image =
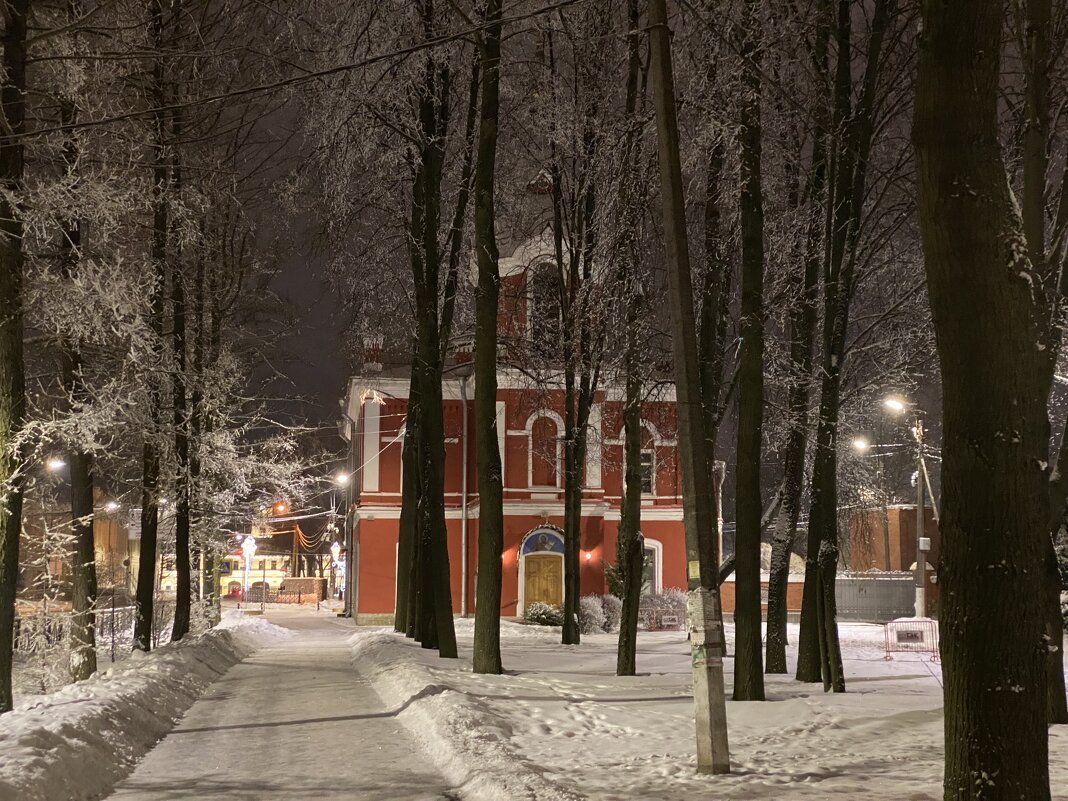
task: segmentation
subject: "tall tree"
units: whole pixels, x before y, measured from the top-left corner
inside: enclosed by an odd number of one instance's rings
[[[821,389],[812,480],[805,582],[796,677],[801,681],[823,681],[826,690],[845,691],[845,679],[838,635],[835,584],[839,556],[838,527],[838,431],[851,305],[858,279],[856,250],[867,197],[869,159],[876,128],[883,50],[896,7],[896,0],[875,0],[859,97],[853,108],[853,75],[852,4],[847,0],[838,0],[837,4],[827,3],[825,14],[834,14],[837,50],[833,86],[831,168],[829,172],[823,275],[824,312]]]
[[[499,83],[501,60],[502,0],[485,0],[481,7],[484,28],[481,37],[481,97],[474,191],[475,252],[478,271],[475,308],[475,425],[479,502],[478,565],[473,656],[474,672],[497,674],[503,671],[500,647],[500,619],[503,537],[503,499],[502,472],[497,431],[497,317],[500,288],[499,255],[495,230],[495,184],[500,100]]]
[[[640,44],[641,13],[638,0],[627,0],[628,48],[625,106],[625,125],[623,168],[620,184],[622,286],[625,323],[625,346],[624,357],[625,394],[623,415],[624,433],[624,481],[617,544],[617,568],[623,593],[617,652],[617,675],[634,675],[636,670],[637,630],[644,564],[644,540],[640,533],[642,480],[641,470],[642,398],[641,331],[643,296],[640,277],[641,255],[638,231],[644,192],[639,191],[641,160],[641,125],[638,111],[640,90],[644,101]]]
[[[2,60],[4,79],[0,92],[0,113],[3,117],[5,134],[0,141],[0,185],[4,190],[0,197],[0,714],[13,707],[12,668],[15,593],[18,582],[19,547],[22,523],[22,467],[14,442],[23,424],[26,409],[23,322],[23,226],[16,203],[23,187],[27,49],[27,34],[30,0],[12,0],[3,6]]]
[[[170,179],[167,128],[164,43],[164,0],[151,0],[148,6],[148,42],[153,53],[151,74],[146,95],[152,111],[152,142],[150,148],[152,168],[152,224],[150,259],[155,271],[150,312],[150,326],[152,330],[152,356],[158,363],[162,361],[162,342],[164,319],[164,297],[168,235],[170,223],[170,204],[168,186]],[[142,448],[141,521],[141,540],[135,595],[134,649],[146,651],[151,649],[158,550],[159,500],[161,461],[158,433],[155,429],[162,421],[162,395],[157,381],[150,379],[148,395],[148,418],[154,426],[145,431]]]
[[[759,0],[747,0],[741,49],[744,66],[744,93],[741,103],[739,126],[741,177],[739,208],[741,231],[741,351],[739,359],[738,397],[736,570],[734,700],[764,700],[760,580],[762,498],[761,493],[761,457],[763,434],[764,307],[763,296],[764,268],[764,219],[762,182],[761,101]]]
[[[940,583],[940,648],[944,674],[945,728],[945,801],[1021,798],[1050,799],[1044,642],[1046,607],[1044,594],[1035,590],[1035,577],[1042,577],[1049,536],[1049,489],[1044,471],[1049,439],[1044,363],[1049,344],[1039,275],[1029,257],[1023,223],[1007,181],[998,133],[998,106],[1002,40],[1006,3],[996,0],[949,4],[926,0],[923,11],[913,133],[918,165],[920,225],[943,384],[943,438]]]

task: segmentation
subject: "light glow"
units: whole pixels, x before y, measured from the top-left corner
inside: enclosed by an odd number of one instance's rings
[[[884,399],[883,404],[885,408],[894,413],[900,413],[905,411],[907,407],[905,402],[899,398],[893,397]]]
[[[47,461],[46,467],[51,472],[57,472],[66,466],[66,462],[60,458],[52,458]]]
[[[870,441],[866,437],[858,436],[852,440],[852,447],[859,452],[865,452],[870,449],[871,445]]]

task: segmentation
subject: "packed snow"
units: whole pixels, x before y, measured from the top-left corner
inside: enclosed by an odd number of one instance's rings
[[[558,630],[503,622],[502,649],[507,675],[479,676],[470,672],[471,621],[457,621],[461,660],[445,660],[396,634],[382,630],[359,632],[350,639],[358,668],[418,738],[450,782],[474,801],[507,799],[629,801],[668,798],[678,801],[717,799],[893,799],[897,801],[935,801],[942,797],[942,707],[940,666],[927,655],[901,654],[885,660],[883,626],[845,623],[840,626],[849,692],[825,695],[819,685],[798,684],[789,676],[766,676],[767,702],[728,702],[732,773],[722,777],[696,774],[689,652],[685,632],[641,632],[638,643],[638,677],[614,676],[616,635],[587,635],[580,646],[561,646]],[[1068,798],[1068,730],[1054,726],[1050,738],[1051,782],[1054,798]],[[728,625],[728,652],[733,648],[733,627]],[[733,664],[727,659],[728,694]]]
[[[135,652],[129,658],[83,682],[74,683],[52,693],[25,699],[11,712],[0,717],[0,801],[53,801],[96,798],[113,785],[167,732],[204,689],[236,663],[266,643],[290,636],[287,631],[260,618],[231,613],[215,628],[201,636],[162,646],[147,654]]]

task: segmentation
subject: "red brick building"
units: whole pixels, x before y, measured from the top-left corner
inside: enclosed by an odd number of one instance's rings
[[[552,237],[544,236],[525,243],[501,262],[502,286],[499,326],[504,355],[498,376],[497,431],[503,469],[505,538],[502,615],[520,615],[532,601],[563,602],[563,390],[552,366],[553,338],[559,336],[559,306],[551,286],[542,282],[551,268]],[[354,534],[358,546],[357,609],[360,615],[391,613],[395,605],[398,529],[401,495],[401,451],[409,382],[405,364],[384,365],[382,337],[365,339],[365,369],[350,381],[344,403],[352,444],[356,499]],[[479,510],[473,419],[474,378],[470,376],[470,352],[451,354],[443,382],[445,443],[445,496],[454,611],[468,614],[474,610]],[[643,407],[642,466],[643,470],[642,531],[647,541],[646,590],[686,586],[680,476],[677,467],[674,386],[661,383]],[[606,592],[605,563],[614,563],[622,492],[622,387],[607,385],[597,394],[589,425],[589,451],[585,466],[580,550],[582,595]],[[531,379],[532,365],[545,377],[540,380]]]
[[[497,429],[503,470],[505,539],[502,615],[519,615],[534,600],[560,604],[563,597],[563,512],[562,391],[529,388],[527,379],[517,371],[503,370],[498,374]],[[401,453],[408,388],[407,378],[366,375],[351,379],[347,401],[349,415],[355,422],[356,504],[354,531],[359,553],[357,606],[359,614],[383,614],[394,611],[401,490]],[[680,476],[677,469],[673,393],[666,389],[661,399],[644,403],[642,528],[647,552],[647,590],[686,586]],[[445,496],[454,610],[461,613],[473,611],[477,563],[479,508],[473,427],[474,380],[466,375],[444,379],[445,465]],[[622,403],[610,389],[600,394],[591,416],[582,507],[580,578],[583,595],[606,593],[604,564],[614,562],[622,492]]]

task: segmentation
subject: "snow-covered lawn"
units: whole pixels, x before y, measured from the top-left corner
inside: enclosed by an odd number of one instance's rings
[[[160,647],[147,655],[138,653],[83,682],[72,684],[50,694],[25,699],[10,713],[0,716],[0,801],[52,801],[98,797],[131,769],[134,763],[154,745],[205,689],[226,670],[266,642],[290,635],[262,618],[228,613],[220,625],[203,635]]]
[[[357,666],[424,744],[449,781],[462,789],[465,798],[483,800],[532,799],[547,801],[587,798],[608,801],[739,799],[889,799],[911,801],[940,799],[943,756],[940,665],[911,653],[884,660],[882,626],[843,623],[841,630],[849,691],[843,695],[824,694],[821,687],[798,684],[787,676],[767,677],[768,702],[728,703],[732,765],[730,776],[703,776],[695,773],[689,649],[683,632],[640,633],[637,678],[614,676],[616,635],[588,636],[579,647],[559,645],[559,631],[505,623],[501,638],[507,676],[476,676],[470,672],[471,621],[458,621],[461,660],[445,660],[384,629],[356,633],[351,640]],[[1068,730],[1056,726],[1050,735],[1051,782],[1054,798],[1068,798]],[[733,651],[733,629],[728,626],[728,651]],[[728,693],[733,664],[727,660]]]

